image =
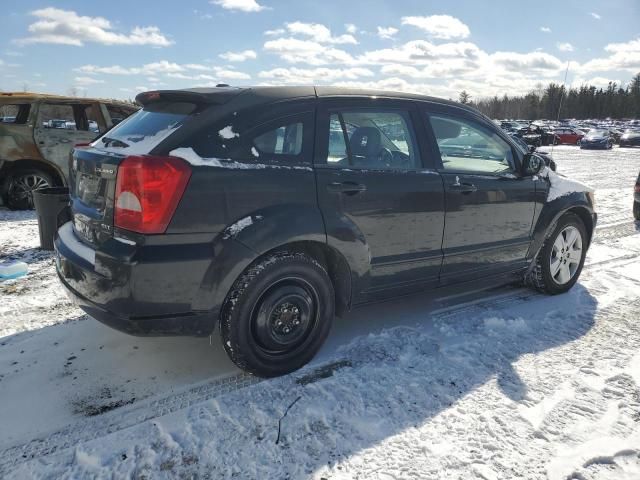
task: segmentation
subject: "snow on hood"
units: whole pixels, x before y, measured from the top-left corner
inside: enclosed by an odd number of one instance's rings
[[[553,171],[548,167],[544,167],[540,172],[539,176],[548,180],[550,184],[550,186],[547,198],[547,202],[550,202],[558,198],[577,192],[594,192],[593,188],[575,180],[570,179],[559,174]]]
[[[242,169],[246,170],[253,169],[262,169],[269,168],[282,169],[301,170],[312,171],[311,167],[300,166],[290,165],[292,166],[282,165],[270,165],[259,163],[246,163],[235,161],[230,159],[210,158],[205,158],[201,157],[191,148],[180,147],[171,151],[169,155],[182,158],[193,166],[203,166],[216,167],[230,169]]]

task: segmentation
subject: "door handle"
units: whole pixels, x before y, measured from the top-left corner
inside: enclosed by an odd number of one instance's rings
[[[342,193],[350,195],[354,195],[366,191],[366,185],[353,182],[332,182],[327,185],[327,190],[331,193]]]
[[[450,190],[458,192],[465,194],[476,192],[478,190],[476,185],[469,183],[460,183],[459,179],[460,178],[456,177],[456,182],[450,185]]]

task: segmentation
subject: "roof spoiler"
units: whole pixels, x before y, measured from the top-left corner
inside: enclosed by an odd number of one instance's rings
[[[193,90],[163,90],[149,91],[138,94],[135,98],[136,103],[145,106],[158,101],[190,102],[201,104],[215,104],[220,105],[225,103],[243,91],[239,88],[219,88],[211,90],[220,90],[218,91],[210,91],[206,93]]]

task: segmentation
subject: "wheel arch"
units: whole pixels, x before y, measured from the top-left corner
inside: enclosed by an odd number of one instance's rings
[[[16,171],[31,169],[39,169],[53,176],[57,186],[66,186],[66,182],[64,174],[58,166],[46,161],[34,159],[22,159],[18,160],[6,161],[0,169],[0,172],[5,179],[9,178],[10,174]]]
[[[545,204],[534,229],[533,238],[527,257],[531,262],[531,266],[535,263],[534,261],[543,245],[545,240],[552,234],[556,224],[561,217],[568,213],[572,213],[578,216],[584,224],[588,235],[587,244],[587,249],[590,245],[593,237],[595,226],[595,214],[591,203],[586,192],[574,192]]]

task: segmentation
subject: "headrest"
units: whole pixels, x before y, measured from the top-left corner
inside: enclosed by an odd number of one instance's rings
[[[381,135],[379,130],[374,127],[358,127],[353,133],[350,139],[350,147],[352,155],[359,156],[364,156],[366,157],[378,155],[381,147]]]

